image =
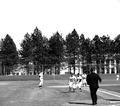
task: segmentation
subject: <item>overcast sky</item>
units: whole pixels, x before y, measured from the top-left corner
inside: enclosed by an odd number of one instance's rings
[[[17,46],[18,50],[20,47],[19,45],[24,38],[24,35],[28,32],[29,34],[33,33],[34,28],[35,29],[36,25],[48,39],[49,38],[57,31],[62,34],[63,38],[64,37],[75,28],[77,30],[78,34],[82,34],[82,33],[87,37],[91,38],[91,39],[97,34],[100,36],[105,35],[109,35],[111,39],[115,38],[119,33],[120,35],[120,0],[0,0],[0,37],[3,38],[8,34],[12,37]]]

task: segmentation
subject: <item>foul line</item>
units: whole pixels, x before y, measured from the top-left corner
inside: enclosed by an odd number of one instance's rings
[[[120,97],[120,95],[118,95],[108,92],[109,91],[98,90],[99,92],[106,93],[106,94],[118,97]]]
[[[63,85],[61,86],[49,86],[47,87],[54,88],[66,88],[70,86],[66,85]]]

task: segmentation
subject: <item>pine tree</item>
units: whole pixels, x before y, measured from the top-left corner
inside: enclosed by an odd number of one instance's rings
[[[102,46],[102,43],[99,36],[97,35],[95,35],[94,39],[93,37],[94,47],[94,52],[93,52],[96,59],[97,69],[98,72],[96,73],[100,73],[100,69],[99,71],[100,68],[99,66],[101,66],[99,64],[101,63],[101,59],[102,49],[101,50]]]
[[[11,71],[13,66],[16,64],[17,64],[18,58],[18,54],[15,43],[14,42],[12,38],[7,34],[5,38],[3,40],[2,48],[1,49],[2,57],[4,68],[3,74],[10,74],[10,70]]]
[[[44,56],[43,55],[44,50],[43,49],[43,39],[42,32],[36,27],[34,30],[33,34],[31,35],[32,43],[32,55],[34,63],[35,64],[37,68],[36,67],[37,73],[39,71],[43,71],[43,64],[44,66],[43,59]]]
[[[66,39],[66,43],[68,58],[69,58],[68,61],[69,64],[72,65],[73,69],[74,69],[74,74],[75,72],[75,63],[77,59],[78,58],[76,58],[79,52],[79,36],[76,31],[75,28],[71,33],[67,35]]]
[[[25,64],[27,69],[27,73],[29,73],[29,62],[33,61],[32,60],[32,50],[31,37],[28,33],[26,33],[22,42],[20,45],[21,45],[21,50],[19,50],[20,58],[20,62],[21,64]]]
[[[63,60],[64,55],[62,54],[64,54],[64,50],[63,46],[64,44],[64,40],[61,35],[57,32],[49,39],[49,44],[50,50],[49,55],[50,53],[51,63],[53,66],[54,64],[56,68],[58,68],[56,72],[58,75],[60,72],[60,64]]]

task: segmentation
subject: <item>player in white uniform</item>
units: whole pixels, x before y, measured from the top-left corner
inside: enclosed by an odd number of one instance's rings
[[[73,74],[71,72],[69,79],[69,90],[70,92],[73,88]]]
[[[83,81],[82,79],[83,86],[87,86],[86,77],[88,76],[84,73],[82,76]]]
[[[116,80],[119,80],[119,76],[120,77],[118,73],[116,76]]]
[[[40,72],[39,74],[39,78],[40,82],[39,83],[39,87],[42,87],[43,85],[43,72]]]
[[[73,76],[72,72],[69,78],[69,91],[72,91],[73,89],[73,93],[75,91],[76,87],[76,78],[74,74]]]
[[[82,77],[78,72],[77,77],[77,89],[78,87],[80,91],[82,91],[81,86],[82,88]]]
[[[73,92],[75,92],[77,85],[76,87],[77,81],[77,79],[75,75],[73,75]]]

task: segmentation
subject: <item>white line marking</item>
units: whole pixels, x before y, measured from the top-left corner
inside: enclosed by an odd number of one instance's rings
[[[120,95],[117,95],[106,91],[100,90],[97,91],[108,94],[113,96],[120,97]]]
[[[66,88],[70,86],[64,85],[60,86],[49,86],[47,87],[54,88]]]

